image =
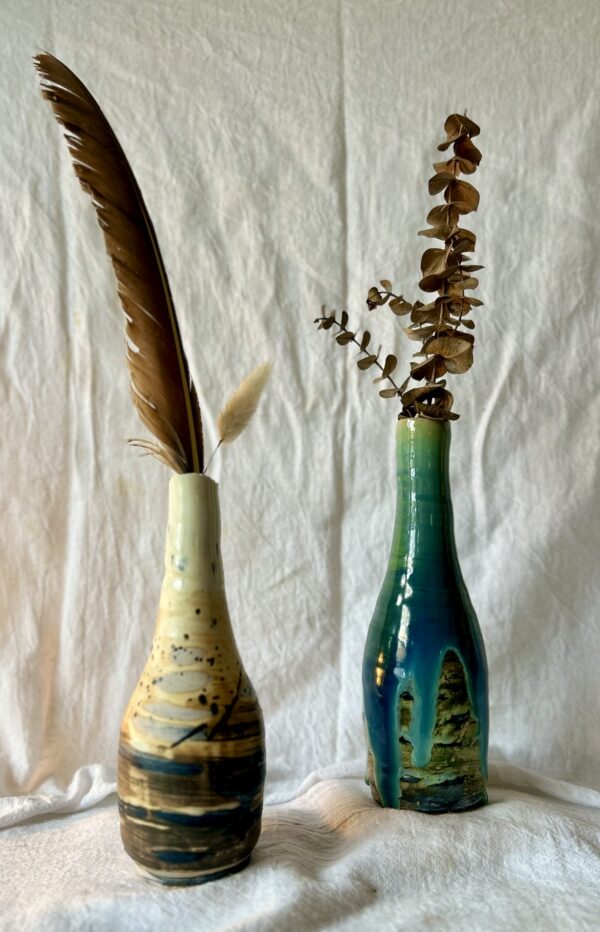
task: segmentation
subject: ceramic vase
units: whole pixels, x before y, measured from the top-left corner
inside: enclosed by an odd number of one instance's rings
[[[259,703],[239,657],[226,603],[220,545],[220,515],[217,483],[201,474],[184,474],[170,479],[164,577],[151,652],[122,721],[119,750],[118,787],[121,833],[125,849],[141,871],[154,880],[170,884],[200,883],[239,870],[247,864],[260,833],[265,767],[264,727]]]
[[[364,714],[368,745],[368,779],[374,799],[385,807],[413,809],[433,813],[471,809],[486,802],[488,723],[487,665],[480,628],[461,574],[455,546],[449,479],[450,422],[422,418],[402,419],[397,425],[397,503],[392,547],[386,574],[369,629],[363,661]]]

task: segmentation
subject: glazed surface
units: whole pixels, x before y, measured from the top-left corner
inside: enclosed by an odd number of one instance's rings
[[[224,592],[217,485],[205,476],[190,474],[171,478],[164,578],[152,650],[122,721],[119,751],[118,786],[121,832],[126,850],[138,865],[155,879],[170,883],[195,883],[215,878],[244,866],[259,837],[265,769],[264,732],[260,707],[239,655],[232,630]]]
[[[369,780],[374,798],[384,806],[435,812],[472,808],[486,801],[488,725],[487,666],[480,629],[462,577],[455,549],[448,471],[450,424],[426,419],[400,419],[397,430],[397,468],[398,490],[393,543],[387,571],[368,634],[363,664],[363,685],[365,720],[369,750]]]

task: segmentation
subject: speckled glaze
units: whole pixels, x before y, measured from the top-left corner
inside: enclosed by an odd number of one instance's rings
[[[365,720],[368,744],[368,778],[374,799],[385,807],[414,809],[433,813],[471,809],[486,802],[488,724],[487,667],[481,631],[461,574],[455,547],[448,470],[450,439],[450,423],[420,418],[397,421],[397,507],[392,547],[388,568],[368,633],[363,664],[363,685]]]
[[[169,487],[169,514],[165,553],[165,572],[151,653],[123,718],[119,749],[118,788],[121,831],[125,849],[142,871],[156,881],[172,884],[202,883],[241,869],[247,862],[260,834],[265,766],[264,729],[260,707],[237,650],[226,604],[220,546],[220,520],[217,483],[199,474],[173,475]]]

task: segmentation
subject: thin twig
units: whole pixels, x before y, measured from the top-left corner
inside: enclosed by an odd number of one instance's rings
[[[347,342],[352,342],[359,347],[360,352],[365,355],[371,355],[367,349],[363,349],[360,343],[353,334],[352,339]],[[334,316],[333,321],[336,326],[338,326],[340,332],[348,333],[349,334],[353,332],[344,327]],[[390,375],[386,375],[385,378],[389,381],[400,395],[399,387]],[[315,319],[315,323],[323,321],[332,320],[331,316],[324,316]],[[377,366],[383,374],[384,368],[377,358],[372,363]]]

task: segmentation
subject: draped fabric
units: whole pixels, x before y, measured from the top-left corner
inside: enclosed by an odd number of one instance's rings
[[[0,42],[0,388],[3,412],[0,565],[0,877],[0,925],[12,929],[154,929],[176,921],[178,929],[570,929],[594,928],[598,918],[600,752],[598,419],[596,413],[600,233],[597,221],[599,7],[591,0],[496,0],[475,4],[390,0],[117,2],[3,0]],[[57,55],[87,83],[111,122],[136,173],[159,238],[207,428],[207,453],[217,440],[214,419],[229,392],[256,363],[270,358],[275,366],[260,411],[242,438],[216,455],[211,473],[220,483],[226,588],[240,653],[261,700],[267,727],[268,779],[264,831],[251,866],[238,876],[194,890],[163,891],[138,878],[120,846],[113,794],[119,721],[150,647],[162,571],[169,471],[125,445],[125,438],[145,436],[129,398],[122,315],[92,207],[77,185],[58,126],[38,92],[31,56],[43,48]],[[409,300],[418,299],[419,256],[430,242],[416,236],[434,202],[426,190],[446,114],[465,111],[481,125],[480,208],[465,224],[477,233],[481,283],[473,370],[448,380],[461,418],[452,425],[451,472],[458,553],[486,643],[490,671],[491,805],[470,815],[431,817],[378,810],[364,785],[360,668],[366,632],[386,567],[393,525],[395,401],[382,400],[353,353],[311,324],[322,304],[343,309],[407,370],[413,349],[389,309],[366,310],[367,288],[388,277]]]

